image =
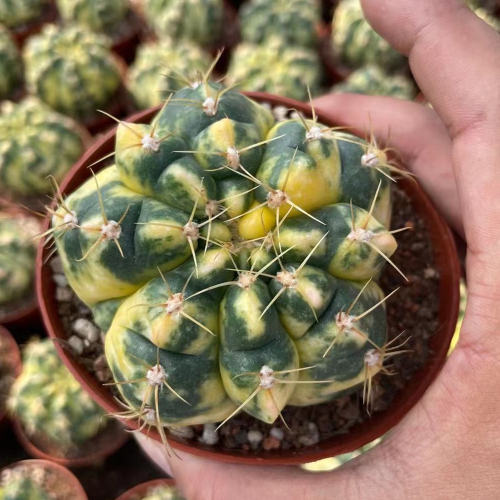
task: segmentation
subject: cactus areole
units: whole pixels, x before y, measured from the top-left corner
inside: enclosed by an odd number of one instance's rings
[[[105,354],[123,400],[121,407],[92,380],[94,397],[131,425],[166,441],[168,425],[223,424],[239,412],[243,412],[272,425],[287,405],[306,406],[330,401],[353,390],[362,389],[364,402],[370,406],[372,377],[380,371],[385,372],[384,362],[402,349],[387,340],[385,300],[397,300],[393,290],[386,297],[375,281],[397,248],[397,228],[391,230],[391,184],[401,173],[374,139],[367,142],[321,122],[313,111],[312,119],[300,118],[276,123],[267,108],[236,91],[206,80],[198,86],[185,88],[171,96],[149,124],[119,122],[114,150],[105,158],[114,162],[95,173],[73,174],[62,190],[74,191],[66,197],[59,190],[51,227],[69,284],[81,300],[93,309],[95,320],[106,333]],[[52,336],[64,336],[53,321],[46,305],[41,305]],[[39,296],[43,296],[45,269],[41,266],[42,248],[39,263]],[[100,158],[93,152],[82,165],[87,167]],[[76,375],[85,369],[66,359]],[[284,106],[308,107],[284,99]],[[437,225],[445,226],[435,214]]]

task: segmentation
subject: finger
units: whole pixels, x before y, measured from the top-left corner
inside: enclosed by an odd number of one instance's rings
[[[464,227],[469,250],[478,255],[486,252],[490,255],[497,255],[500,250],[500,238],[491,239],[496,232],[497,219],[500,209],[500,198],[498,194],[498,166],[500,162],[499,136],[500,122],[500,37],[458,0],[362,0],[366,15],[377,31],[399,50],[409,56],[413,73],[419,85],[446,125],[453,141],[453,160],[459,198],[464,216]],[[498,282],[499,272],[490,275]]]
[[[463,232],[462,221],[451,160],[452,155],[451,142],[444,126],[434,111],[412,102],[381,97],[345,94],[330,94],[315,100],[314,105],[317,111],[337,124],[354,127],[361,135],[372,126],[376,137],[383,140],[390,134],[389,146],[394,147],[401,155],[404,165],[417,175],[417,180],[429,195],[440,211],[459,234]]]

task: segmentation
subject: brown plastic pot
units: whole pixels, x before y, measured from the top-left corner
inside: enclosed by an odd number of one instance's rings
[[[58,464],[44,460],[23,460],[7,466],[1,469],[0,473],[5,470],[12,469],[20,465],[27,467],[41,467],[57,476],[57,481],[59,484],[63,483],[72,493],[71,500],[89,500],[81,484],[71,471],[64,467]]]
[[[22,367],[21,356],[20,351],[18,345],[8,330],[1,326],[0,327],[0,340],[6,343],[9,354],[9,359],[11,360],[13,369],[12,375],[15,379],[21,372]],[[0,424],[1,426],[8,412],[7,408],[0,408]]]
[[[14,419],[12,426],[17,439],[28,455],[33,458],[45,460],[70,468],[79,468],[96,466],[103,463],[110,456],[117,452],[128,440],[130,436],[122,427],[118,425],[108,431],[113,433],[114,439],[108,439],[102,442],[99,440],[99,436],[92,441],[95,442],[95,449],[85,454],[74,457],[62,457],[54,455],[48,450],[43,449],[29,438],[18,419]],[[112,423],[117,424],[117,422]]]
[[[165,485],[170,486],[175,486],[175,481],[172,479],[157,479],[140,484],[132,488],[119,496],[116,500],[139,500],[143,498],[148,492],[152,488]]]
[[[442,327],[429,339],[429,348],[433,354],[398,393],[389,409],[376,414],[367,422],[353,426],[348,434],[338,436],[322,441],[315,446],[294,451],[282,450],[256,453],[205,446],[200,444],[190,445],[176,440],[173,435],[170,439],[172,446],[181,451],[224,462],[250,464],[291,465],[315,461],[353,451],[380,437],[399,423],[421,398],[443,367],[457,321],[460,300],[459,289],[460,271],[455,244],[451,231],[420,187],[414,182],[402,180],[398,183],[411,199],[415,211],[426,221],[434,250],[435,265],[440,274],[439,297],[439,323]],[[42,265],[47,252],[40,246],[37,261],[37,292],[46,329],[52,338],[66,341],[66,334],[54,300],[55,288],[50,268]],[[101,385],[76,359],[71,353],[62,349],[61,342],[54,342],[59,354],[68,368],[99,405],[109,412],[119,412],[121,408],[109,390]],[[101,139],[72,169],[61,186],[62,192],[71,193],[93,175],[87,167],[113,151],[115,143],[115,129]],[[307,116],[311,116],[311,106],[287,98],[283,98],[264,93],[245,93],[256,101],[295,109]],[[149,123],[159,107],[133,115],[128,122]],[[327,126],[338,125],[318,111],[318,119]],[[158,441],[162,440],[155,429],[151,429],[149,436]],[[138,425],[128,420],[125,424],[136,430]]]

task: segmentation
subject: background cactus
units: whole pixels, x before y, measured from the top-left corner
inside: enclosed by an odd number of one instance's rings
[[[69,169],[84,151],[86,135],[73,120],[54,111],[34,97],[29,97],[19,103],[5,102],[0,106],[0,188],[4,194],[8,192],[15,195],[24,195],[28,196],[51,193],[52,184],[48,176],[52,176],[58,181],[62,179]]]
[[[46,25],[41,33],[29,39],[25,48],[26,77],[30,92],[58,111],[78,119],[86,119],[96,114],[96,109],[107,107],[116,95],[121,83],[120,68],[110,51],[110,40],[103,36],[95,34],[75,26],[63,28],[53,25]]]
[[[282,44],[280,40],[273,38],[263,45],[240,44],[233,53],[228,75],[229,82],[240,83],[239,88],[243,90],[268,92],[274,94],[301,100],[308,100],[307,87],[311,89],[312,94],[318,94],[322,77],[321,66],[318,55],[315,51],[296,47],[289,47]]]
[[[22,65],[20,62],[20,54],[15,43],[10,34],[5,28],[0,25],[0,100],[2,100],[10,97],[18,90],[23,78]]]
[[[56,352],[52,339],[30,342],[25,348],[23,354],[23,370],[13,386],[9,406],[15,413],[24,430],[28,434],[47,441],[64,452],[82,445],[97,435],[102,425],[103,411],[93,401],[62,363]]]
[[[166,485],[161,485],[153,487],[149,490],[145,496],[137,500],[186,500],[180,494],[177,488]]]
[[[314,49],[318,43],[318,34],[317,30],[321,20],[321,9],[318,0],[277,0],[273,1],[263,0],[253,0],[243,5],[240,11],[240,20],[242,37],[245,42],[256,44],[266,43],[268,39],[276,36],[282,39],[284,45],[304,47]]]
[[[391,208],[390,179],[396,169],[378,146],[326,127],[314,120],[287,120],[276,125],[268,109],[227,88],[206,81],[196,88],[188,87],[175,94],[151,125],[120,124],[116,137],[115,164],[103,170],[60,203],[52,224],[68,284],[107,326],[105,353],[118,387],[130,409],[121,416],[138,419],[149,425],[186,425],[225,421],[240,409],[265,422],[272,423],[286,405],[308,405],[328,401],[364,383],[368,402],[372,378],[395,349],[387,344],[384,294],[374,281],[398,246],[389,227]],[[74,225],[60,225],[71,217]]]
[[[223,29],[224,6],[222,0],[144,0],[144,11],[147,23],[151,26],[159,38],[166,37],[176,40],[185,39],[201,45],[209,44],[216,41]]]
[[[46,472],[41,468],[36,468],[21,466],[15,468],[2,471],[0,478],[0,500],[52,500],[55,498],[47,492],[43,486],[43,479]]]
[[[187,81],[197,82],[202,71],[207,69],[210,63],[210,56],[197,46],[186,41],[180,44],[172,40],[164,39],[157,43],[151,43],[140,46],[134,62],[130,68],[128,75],[128,88],[137,107],[141,109],[146,109],[157,105],[164,101],[168,94],[185,86]]]
[[[376,33],[366,20],[359,0],[340,0],[339,4],[335,11],[332,26],[332,39],[334,51],[341,62],[352,68],[358,68],[367,64],[373,64],[381,66],[387,71],[394,71],[405,67],[407,59],[401,54],[395,50],[381,37]]]
[[[49,5],[49,0],[0,0],[0,23],[12,29],[14,29],[30,23],[37,20],[43,13],[45,8]]]
[[[33,218],[2,212],[0,216],[0,306],[7,306],[13,302],[25,298],[29,298],[33,291],[33,281],[35,268],[36,248],[35,244],[29,239],[39,231],[39,224]]]
[[[343,92],[360,94],[389,96],[404,99],[414,99],[416,96],[416,88],[414,82],[408,77],[403,74],[398,74],[390,75],[386,74],[382,68],[373,65],[369,65],[355,71],[344,81],[335,85],[331,90],[335,92]]]
[[[57,7],[62,18],[67,24],[75,23],[79,24],[88,29],[95,32],[106,33],[110,35],[112,30],[116,29],[126,18],[129,11],[129,0],[57,0]]]

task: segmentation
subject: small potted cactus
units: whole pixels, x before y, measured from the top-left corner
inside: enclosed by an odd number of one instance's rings
[[[77,478],[66,468],[54,463],[44,460],[25,460],[8,466],[0,471],[0,500],[89,500]]]
[[[417,94],[417,90],[414,81],[409,77],[403,74],[386,74],[384,70],[380,67],[375,65],[368,65],[352,72],[345,81],[338,83],[332,87],[331,92],[353,93],[360,94],[389,96],[402,99],[413,100]]]
[[[230,461],[289,464],[315,460],[355,449],[387,431],[405,415],[443,364],[458,314],[458,263],[449,231],[418,187],[373,136],[363,140],[323,120],[306,104],[265,94],[253,94],[257,101],[210,79],[208,72],[197,87],[188,86],[168,98],[162,107],[136,116],[140,123],[122,122],[75,167],[57,194],[50,228],[69,285],[105,333],[105,354],[121,403],[87,371],[77,356],[70,356],[57,345],[59,353],[95,398],[117,418],[171,447]],[[311,435],[278,451],[275,445],[305,412],[364,401],[369,413],[383,411],[373,398],[389,373],[386,361],[408,356],[407,340],[396,331],[400,323],[394,303],[397,288],[410,286],[404,270],[396,266],[397,238],[405,242],[407,213],[396,219],[403,226],[390,227],[394,199],[417,210],[428,228],[430,252],[440,270],[445,301],[430,315],[442,320],[432,340],[432,363],[423,367],[426,377],[415,376],[411,386],[387,412],[371,419],[358,412],[348,433],[321,436],[317,422],[304,422]],[[41,265],[48,252],[40,247],[37,275],[45,325],[54,338],[67,339],[64,319],[59,316],[50,269]],[[272,435],[263,449],[216,445],[220,435],[246,434],[252,428],[254,442],[264,430]],[[268,108],[296,108],[296,117],[277,122]],[[72,217],[72,225],[61,225],[61,220]]]
[[[143,0],[143,10],[146,21],[158,38],[166,37],[176,40],[188,40],[202,46],[214,46],[219,40],[221,32],[228,28],[223,24],[224,18],[224,0]]]
[[[23,80],[23,73],[22,66],[19,62],[20,58],[20,53],[11,35],[7,29],[0,25],[0,100],[15,97],[18,93]]]
[[[96,34],[77,26],[61,28],[55,25],[46,25],[41,33],[29,39],[24,50],[24,58],[26,69],[26,78],[29,92],[37,97],[55,110],[85,123],[92,132],[102,127],[103,123],[108,123],[109,119],[98,112],[99,108],[115,113],[119,112],[123,104],[121,98],[123,63],[110,52],[111,41],[103,35]]]
[[[8,206],[0,211],[0,324],[12,324],[28,322],[37,312],[37,303],[34,291],[34,284],[36,245],[33,238],[40,232],[40,222],[25,211]]]
[[[266,92],[299,100],[308,100],[307,87],[314,96],[319,92],[322,78],[321,64],[317,52],[310,49],[285,45],[278,37],[272,37],[267,40],[265,44],[257,45],[242,43],[233,52],[228,73],[228,82],[243,90]]]
[[[15,428],[19,438],[28,453],[36,458],[46,458],[64,465],[74,467],[91,465],[103,460],[123,445],[127,436],[116,422],[104,423],[104,412],[81,387],[57,356],[52,339],[37,341],[32,341],[23,349],[23,371],[13,384],[8,406],[15,417]]]
[[[170,479],[158,479],[143,483],[131,489],[119,496],[116,500],[186,500],[180,494],[175,485],[174,481]]]
[[[53,0],[0,0],[0,24],[4,26],[10,30],[19,44],[21,45],[26,38],[39,31],[44,23],[53,21],[56,16],[56,10]]]
[[[131,4],[129,0],[56,0],[58,10],[63,22],[69,25],[74,24],[78,24],[93,32],[106,34],[112,38],[113,42],[113,49],[121,56],[128,60],[133,58],[135,46],[137,45],[138,39],[139,24],[136,16],[131,8]]]
[[[318,0],[276,0],[271,2],[267,0],[251,0],[241,8],[240,13],[241,34],[243,41],[252,44],[266,44],[269,39],[277,36],[282,39],[284,45],[315,49],[319,41],[321,14],[320,4]]]
[[[52,182],[61,180],[73,164],[83,153],[90,142],[89,133],[71,119],[56,112],[34,97],[28,97],[19,103],[5,102],[0,105],[0,139],[2,146],[0,153],[0,189],[3,197],[21,201],[26,205],[33,205],[39,198],[52,192]]]
[[[7,403],[11,388],[14,381],[21,371],[21,358],[18,346],[11,334],[4,328],[0,326],[0,423],[2,423],[4,418],[7,413]]]
[[[199,82],[201,74],[210,66],[211,56],[196,45],[186,40],[181,43],[166,38],[156,42],[151,42],[140,46],[135,60],[128,70],[127,87],[136,109],[147,109],[158,105],[164,101],[169,93],[179,90],[188,84],[195,85]]]

